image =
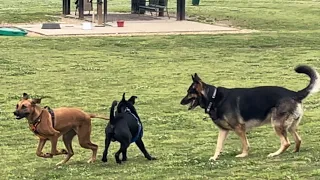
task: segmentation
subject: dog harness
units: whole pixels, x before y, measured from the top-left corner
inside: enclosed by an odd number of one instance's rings
[[[42,110],[38,118],[36,118],[36,119],[33,123],[29,124],[29,127],[32,132],[37,136],[42,139],[47,139],[45,138],[39,134],[40,133],[36,130],[38,125],[40,124],[41,120],[41,116],[43,112],[43,110]],[[53,110],[50,107],[46,106],[45,105],[44,109],[48,109],[46,110],[50,113],[52,122],[52,126],[54,127],[54,116],[55,118]]]
[[[126,108],[125,111],[126,112],[130,113],[136,120],[138,125],[138,131],[136,135],[136,136],[133,137],[131,141],[131,143],[135,142],[136,141],[140,138],[142,138],[143,134],[143,129],[139,119],[136,115],[133,114],[129,108]]]

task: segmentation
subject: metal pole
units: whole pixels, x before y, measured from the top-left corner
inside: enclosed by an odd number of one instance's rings
[[[104,26],[106,26],[107,20],[107,2],[109,1],[105,0],[104,1]]]
[[[78,6],[79,13],[79,19],[84,19],[84,0],[80,0],[78,1],[79,7]]]
[[[66,0],[67,2],[67,7],[66,14],[70,14],[70,6],[71,8],[70,4],[70,0]]]
[[[177,20],[182,21],[180,20],[185,20],[185,0],[177,0]]]

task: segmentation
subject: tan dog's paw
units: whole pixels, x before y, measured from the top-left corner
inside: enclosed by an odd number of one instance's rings
[[[44,156],[42,157],[47,158],[53,158],[53,154],[49,153],[46,153],[42,155]]]
[[[61,149],[60,154],[68,154],[67,150],[63,149]]]
[[[271,153],[266,157],[274,157],[279,155],[280,154],[276,152],[275,153]]]
[[[92,158],[91,158],[86,162],[89,163],[93,163],[97,160]]]
[[[58,166],[59,166],[65,163],[63,159],[61,162],[60,160],[60,162],[55,165]]]
[[[248,155],[248,153],[244,153],[240,154],[234,157],[241,158],[249,156]]]

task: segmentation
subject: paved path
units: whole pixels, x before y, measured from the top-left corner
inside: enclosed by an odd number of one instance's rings
[[[191,21],[177,21],[174,19],[155,19],[146,21],[144,20],[135,20],[125,21],[124,27],[117,27],[117,23],[115,21],[107,23],[107,26],[103,27],[95,27],[95,24],[92,24],[93,26],[91,30],[82,30],[82,21],[74,19],[66,18],[62,18],[60,23],[61,29],[41,29],[42,24],[35,24],[17,25],[15,26],[30,31],[29,35],[58,36],[97,36],[106,35],[110,36],[139,35],[169,34],[210,34],[233,33],[250,33],[255,31],[234,28],[225,26],[220,26],[207,24]]]

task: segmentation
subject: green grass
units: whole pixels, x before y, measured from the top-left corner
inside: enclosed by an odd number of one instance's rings
[[[224,0],[226,1],[201,1],[199,7],[192,7],[188,1],[187,13],[197,20],[206,21],[225,20],[237,26],[262,30],[262,33],[235,35],[203,35],[142,37],[91,37],[53,38],[33,37],[17,38],[0,37],[0,82],[1,86],[0,101],[0,153],[1,179],[159,179],[319,179],[320,152],[319,94],[314,95],[305,100],[305,114],[299,130],[303,140],[301,152],[296,154],[291,153],[293,146],[281,156],[273,158],[266,157],[270,152],[274,152],[279,147],[279,140],[270,126],[264,126],[247,133],[251,147],[249,157],[242,159],[234,158],[241,148],[239,139],[233,132],[225,143],[225,151],[218,161],[211,164],[208,161],[214,150],[218,131],[211,121],[201,121],[206,116],[200,108],[190,112],[179,103],[191,81],[190,74],[197,72],[204,81],[217,86],[236,87],[251,87],[261,85],[280,85],[293,90],[299,90],[305,87],[309,81],[307,77],[293,72],[294,67],[299,64],[308,64],[320,70],[320,41],[318,1],[268,1],[264,0],[246,1]],[[23,91],[36,96],[50,96],[41,103],[53,108],[63,106],[75,106],[92,113],[107,114],[112,100],[120,99],[123,92],[139,96],[136,106],[145,127],[144,141],[149,152],[160,160],[150,162],[145,159],[134,144],[128,150],[128,162],[120,166],[116,164],[113,156],[119,145],[113,142],[109,151],[109,161],[106,165],[99,161],[94,164],[87,164],[86,160],[90,157],[91,151],[80,148],[76,138],[73,143],[75,154],[67,165],[59,167],[54,166],[64,157],[60,156],[49,159],[43,159],[36,156],[37,139],[29,130],[25,120],[16,121],[12,113]],[[16,23],[53,20],[49,15],[60,14],[61,2],[57,0],[43,1],[8,1],[0,0],[0,22]],[[107,122],[93,118],[92,141],[99,145],[99,160],[104,147],[104,129]],[[128,1],[110,1],[112,11],[127,11],[130,6]],[[45,153],[50,150],[50,142],[45,146]],[[174,1],[170,1],[170,7],[175,7]],[[63,143],[59,142],[59,148],[64,148]]]

